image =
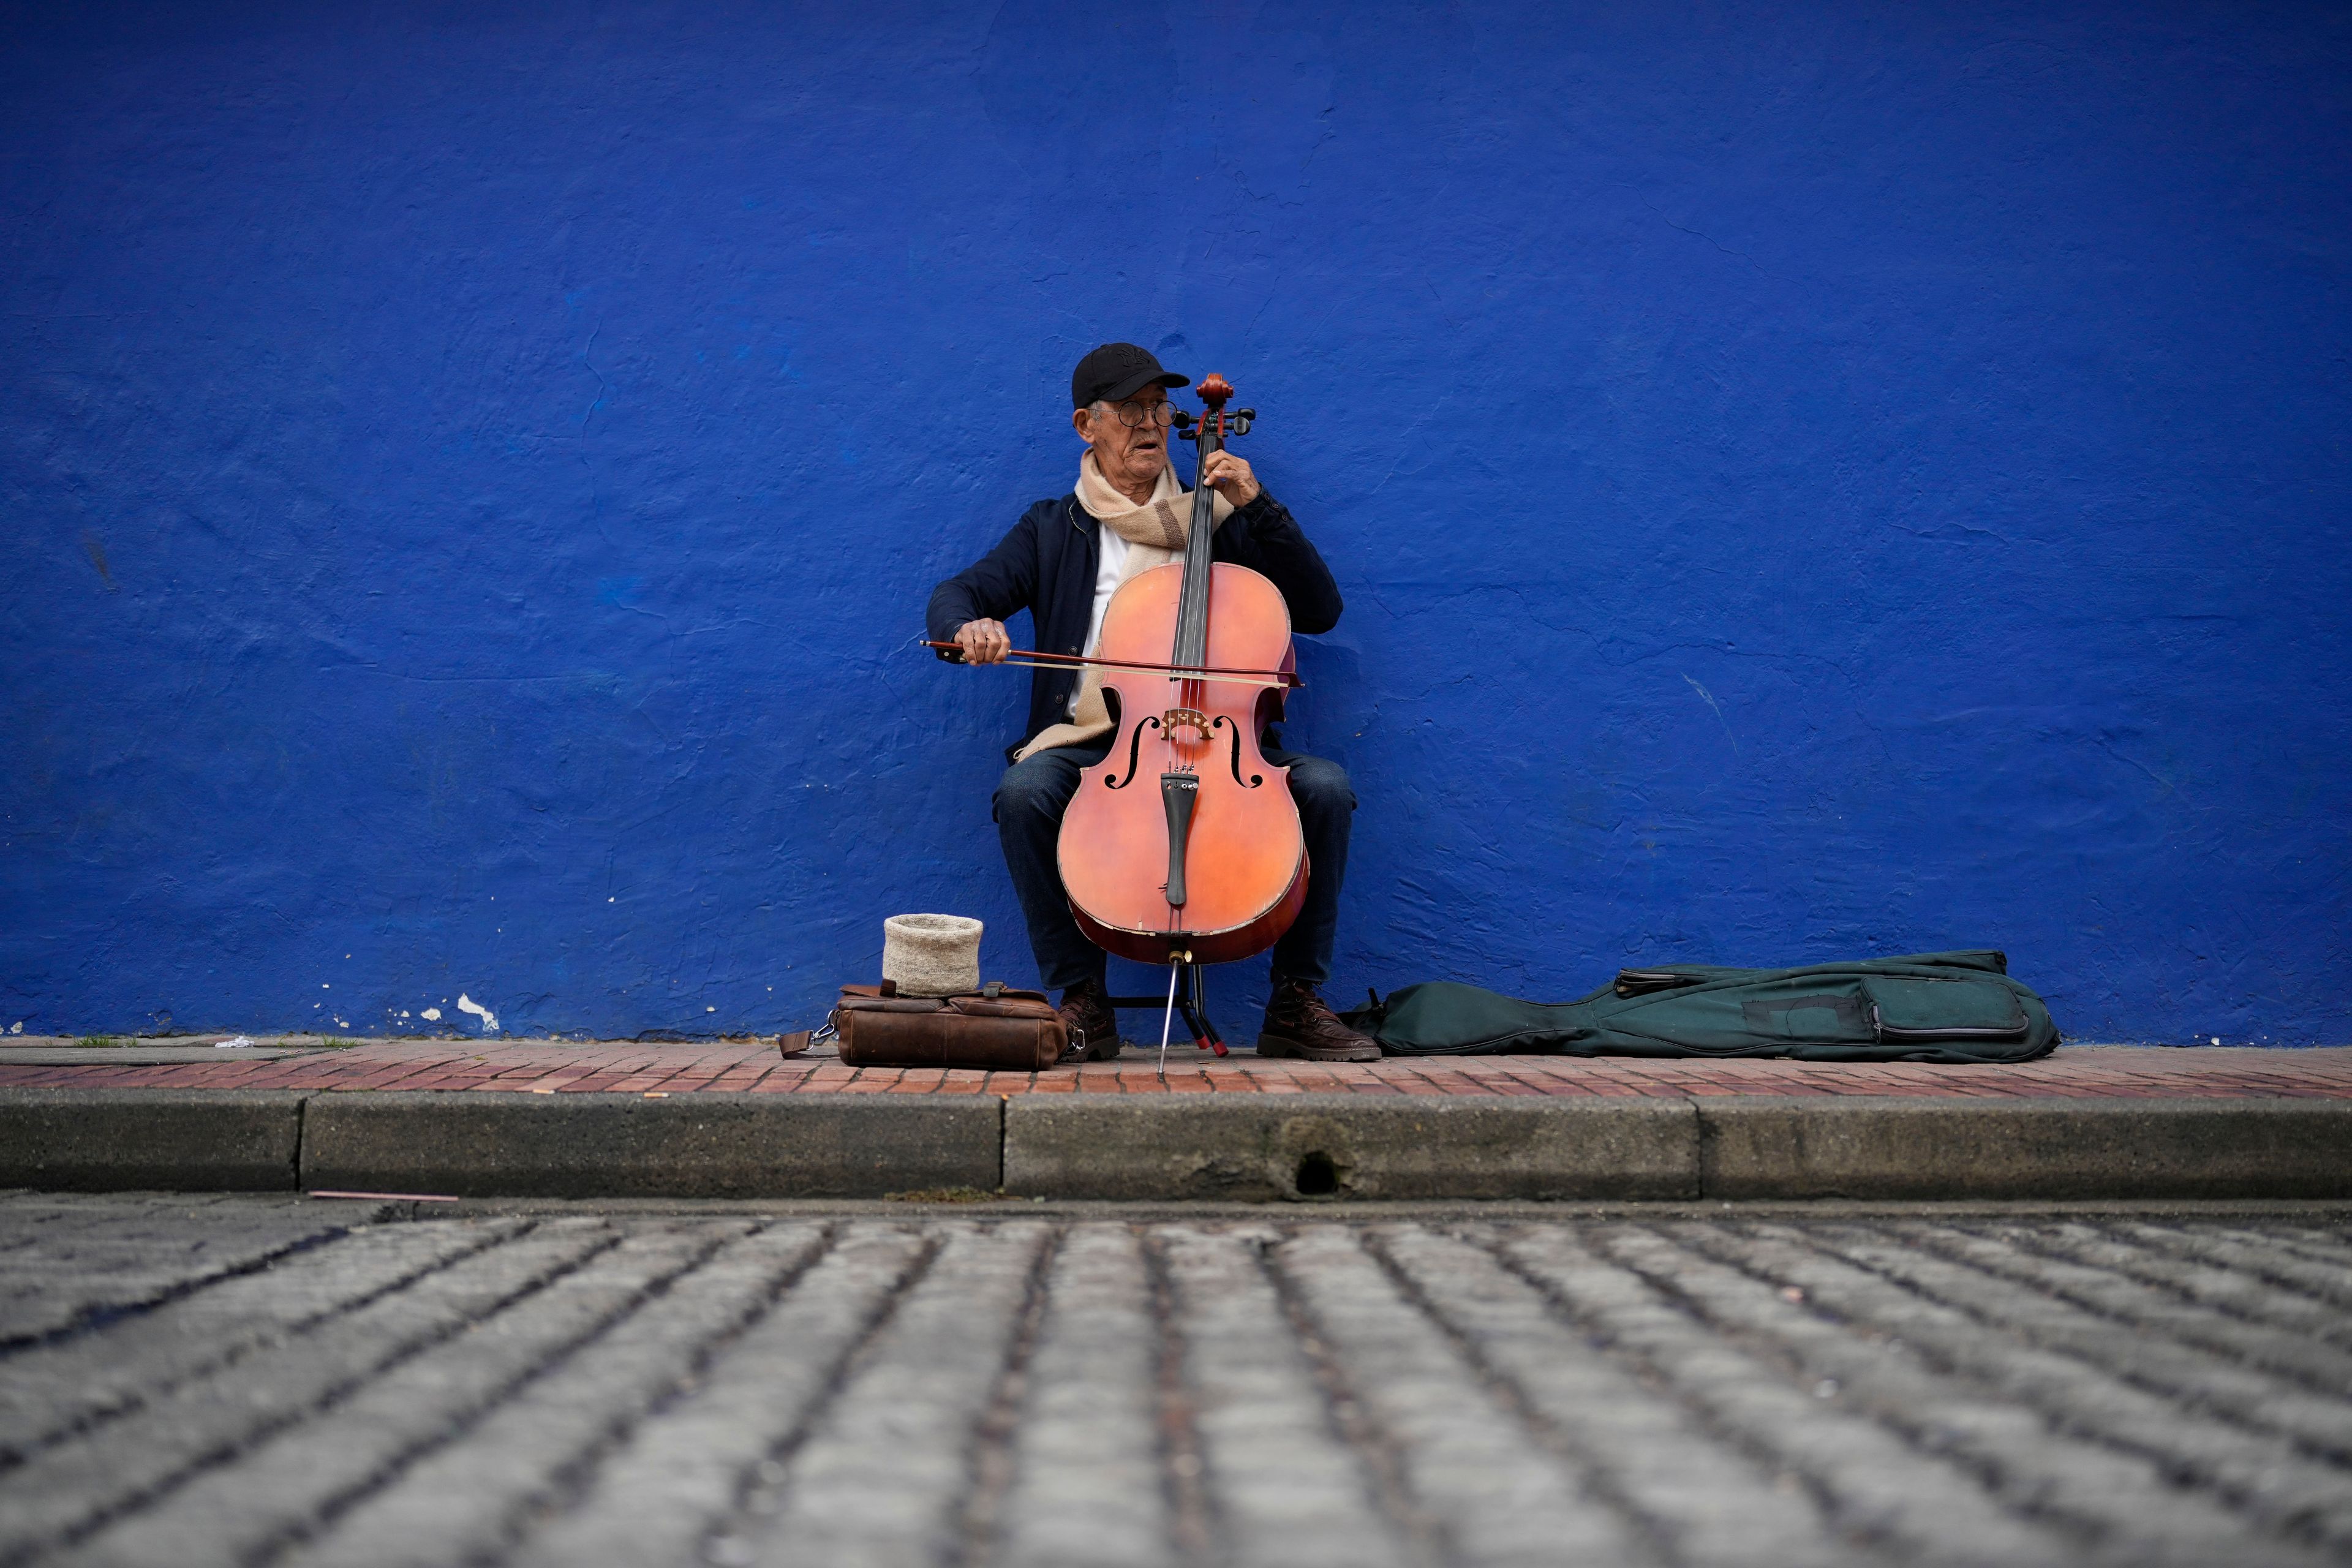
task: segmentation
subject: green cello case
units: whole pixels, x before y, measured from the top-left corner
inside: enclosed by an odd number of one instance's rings
[[[1440,981],[1406,986],[1348,1016],[1392,1056],[1528,1054],[1783,1058],[1823,1061],[2021,1062],[2045,1055],[2059,1043],[2059,1032],[2039,994],[2008,976],[2005,953],[1983,949],[1775,969],[1683,965],[1622,970],[1612,984],[1577,1001],[1549,1004],[1515,999],[1467,984]]]

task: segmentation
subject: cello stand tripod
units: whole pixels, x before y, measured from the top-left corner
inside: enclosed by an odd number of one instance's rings
[[[1170,989],[1166,998],[1150,995],[1111,996],[1106,1000],[1114,1008],[1142,1009],[1160,1005],[1164,1009],[1160,1062],[1164,1075],[1165,1052],[1175,1015],[1181,1014],[1197,1046],[1223,1058],[1230,1049],[1205,1011],[1203,967],[1191,962],[1189,954],[1178,954],[1171,959]]]

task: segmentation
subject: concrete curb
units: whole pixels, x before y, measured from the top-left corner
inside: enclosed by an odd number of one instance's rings
[[[1001,1103],[992,1098],[865,1095],[822,1098],[704,1091],[656,1100],[635,1095],[418,1092],[314,1095],[307,1110],[300,1166],[304,1188],[418,1192],[469,1196],[873,1197],[898,1191],[959,1186],[993,1190],[1001,1182]]]
[[[0,1185],[87,1191],[149,1189],[285,1191],[296,1188],[306,1095],[293,1090],[172,1090],[62,1089],[0,1089]]]
[[[1066,1199],[1186,1201],[1571,1199],[1620,1200],[2321,1199],[2352,1197],[2352,1100],[1750,1097],[1643,1099],[1313,1095],[941,1095],[576,1094],[0,1089],[0,1185],[75,1190],[370,1190],[489,1197],[857,1198],[948,1187]]]
[[[1677,1100],[1538,1100],[1518,1097],[1367,1097],[1339,1093],[1288,1095],[1022,1096],[1006,1102],[1003,1186],[1012,1195],[1061,1198],[1266,1200],[1312,1198],[1687,1198],[1698,1196],[1698,1126],[1690,1102]]]
[[[1704,1195],[1723,1198],[2333,1198],[2352,1195],[2352,1101],[2315,1100],[2167,1100],[2090,1098],[2049,1100],[1851,1097],[1727,1097],[1698,1100]]]

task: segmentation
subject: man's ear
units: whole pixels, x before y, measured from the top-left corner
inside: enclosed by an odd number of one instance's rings
[[[1090,409],[1081,407],[1074,410],[1072,418],[1074,428],[1083,441],[1091,447],[1092,439],[1088,433]]]

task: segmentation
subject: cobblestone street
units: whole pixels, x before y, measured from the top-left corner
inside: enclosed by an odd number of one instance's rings
[[[2352,1226],[2338,1210],[2038,1214],[1760,1210],[1251,1212],[1135,1219],[1020,1205],[589,1212],[551,1205],[500,1213],[272,1197],[102,1197],[0,1196],[0,1563],[334,1564],[1275,1564],[2291,1563],[2352,1560]]]

